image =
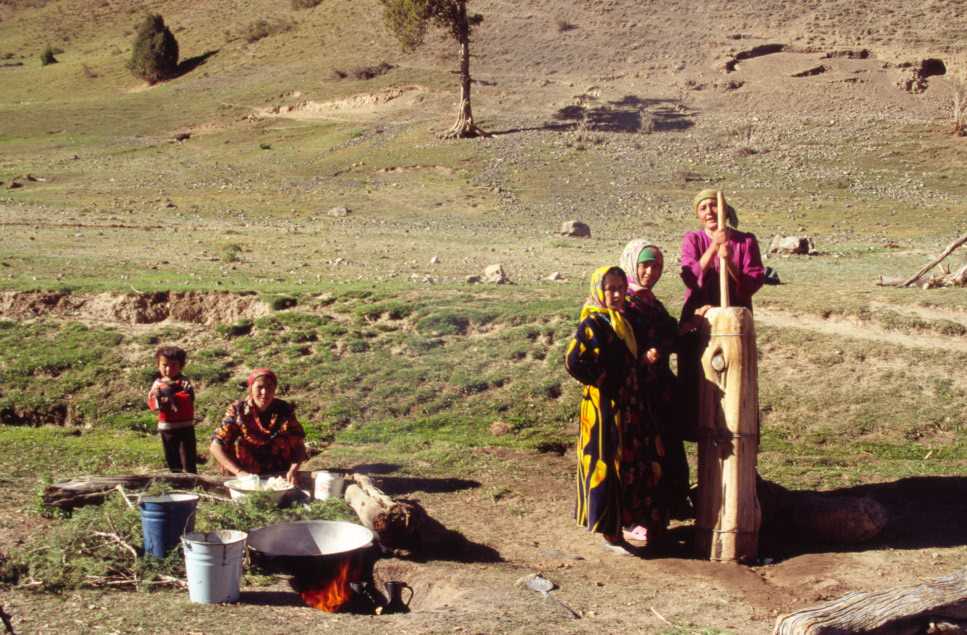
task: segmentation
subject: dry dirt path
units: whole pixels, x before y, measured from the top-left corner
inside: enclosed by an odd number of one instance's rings
[[[955,336],[932,335],[889,330],[863,321],[844,318],[824,318],[812,315],[798,315],[771,308],[756,308],[755,313],[756,321],[769,327],[803,329],[818,332],[825,335],[877,342],[908,348],[920,348],[967,352],[967,339]],[[935,319],[939,317],[963,323],[964,318],[957,319],[957,314],[941,311],[932,311],[925,309],[917,309],[917,314]],[[891,305],[877,305],[895,310],[901,308]]]

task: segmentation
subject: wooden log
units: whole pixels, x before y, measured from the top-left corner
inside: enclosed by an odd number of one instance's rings
[[[759,433],[758,425],[757,357],[752,313],[743,307],[713,307],[706,312],[705,333],[708,343],[702,358],[703,376],[699,390],[698,471],[699,492],[696,513],[696,547],[700,556],[718,561],[745,561],[756,559],[761,513],[756,493],[756,465]]]
[[[885,508],[878,502],[868,497],[849,496],[813,491],[791,491],[773,482],[760,478],[757,487],[757,494],[762,512],[762,532],[777,541],[786,542],[793,540],[810,544],[825,544],[844,545],[868,542],[880,534],[887,524],[889,516]]]
[[[67,510],[90,504],[99,504],[120,486],[127,490],[143,490],[158,481],[179,489],[201,488],[225,496],[230,494],[223,484],[225,479],[218,477],[184,473],[155,473],[151,474],[105,476],[85,476],[45,487],[42,497],[45,506]]]
[[[903,277],[893,276],[887,276],[881,275],[877,282],[877,286],[902,287],[907,285],[908,279]]]
[[[418,531],[426,514],[419,505],[412,501],[394,500],[376,487],[370,477],[360,474],[353,474],[344,494],[345,501],[353,508],[363,525],[374,531],[383,546],[390,549],[411,548],[418,542]]]
[[[853,633],[884,635],[912,635],[931,632],[945,632],[934,626],[944,622],[963,623],[967,618],[967,568],[956,573],[917,584],[876,592],[853,592],[830,602],[778,617],[773,635],[841,635]]]

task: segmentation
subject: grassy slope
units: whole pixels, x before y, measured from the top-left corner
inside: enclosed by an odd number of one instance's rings
[[[449,118],[452,80],[439,36],[417,55],[401,56],[373,18],[376,2],[326,3],[308,12],[293,12],[265,2],[163,3],[160,9],[180,40],[183,58],[218,51],[192,73],[144,91],[123,67],[141,4],[107,1],[88,11],[63,1],[3,15],[0,49],[26,65],[0,69],[0,181],[30,172],[49,180],[0,193],[1,219],[16,238],[0,247],[0,285],[11,289],[140,290],[191,289],[297,293],[303,300],[293,313],[257,323],[251,335],[236,338],[180,327],[154,332],[61,329],[57,324],[7,324],[1,364],[4,403],[42,415],[71,395],[78,418],[95,429],[80,436],[3,427],[5,447],[56,437],[71,458],[43,468],[65,473],[104,468],[93,440],[119,434],[137,449],[119,451],[113,470],[160,459],[150,453],[141,397],[155,340],[189,345],[209,427],[247,367],[277,364],[315,439],[336,439],[333,456],[379,456],[414,469],[437,470],[469,457],[464,448],[506,445],[528,447],[569,440],[577,392],[558,362],[589,269],[614,257],[631,232],[651,235],[671,254],[691,220],[686,204],[696,187],[725,182],[744,212],[742,224],[762,237],[806,227],[831,257],[773,262],[790,284],[761,292],[760,305],[800,314],[825,315],[832,309],[877,324],[872,303],[904,305],[927,300],[943,309],[967,309],[962,290],[902,291],[870,286],[877,274],[909,272],[965,227],[963,147],[921,117],[846,117],[833,133],[814,115],[792,112],[754,126],[755,155],[733,154],[749,116],[690,105],[687,131],[645,134],[527,130],[483,142],[441,143],[433,135]],[[763,328],[764,472],[791,483],[823,486],[923,472],[951,473],[964,466],[962,355],[926,355],[800,332]],[[666,80],[676,60],[655,52],[673,44],[657,13],[625,27],[634,12],[628,3],[605,3],[595,17],[561,2],[540,15],[497,1],[480,5],[491,18],[481,36],[480,73],[499,85],[478,87],[478,112],[493,130],[541,125],[603,71],[645,73],[634,87],[641,98],[678,99],[680,90]],[[357,116],[313,121],[247,118],[257,108],[309,99],[322,101],[409,83],[433,87],[423,105],[398,118]],[[745,17],[717,5],[681,27],[694,36],[720,21],[724,32],[745,33]],[[499,260],[519,284],[499,290],[466,288],[461,279]],[[262,16],[295,20],[295,30],[250,44],[238,37],[252,20]],[[332,81],[329,73],[386,59],[402,65],[378,79]],[[678,57],[701,68],[744,42],[721,38]],[[578,244],[553,235],[559,221],[576,216],[591,220],[596,237]],[[798,24],[783,7],[773,7],[761,29],[793,42]],[[59,64],[41,69],[36,57],[45,42],[64,48]],[[814,26],[846,10],[832,1],[802,20]],[[582,41],[556,33],[555,14],[579,24]],[[382,303],[407,307],[401,320],[366,312]],[[853,45],[850,32],[827,30],[824,47]],[[670,274],[659,289],[670,306],[677,306],[678,284]],[[506,420],[518,434],[493,438],[487,429],[494,419]],[[536,282],[553,270],[570,280],[561,286]],[[35,364],[52,346],[70,359]],[[354,209],[346,220],[325,215],[336,204]],[[613,48],[585,46],[610,33],[617,41]],[[315,306],[314,294],[335,291],[335,303]],[[171,135],[189,128],[190,141],[174,144]],[[522,48],[531,32],[540,53]],[[908,41],[908,55],[931,49]],[[857,456],[876,457],[858,472]],[[430,274],[438,285],[415,282]]]

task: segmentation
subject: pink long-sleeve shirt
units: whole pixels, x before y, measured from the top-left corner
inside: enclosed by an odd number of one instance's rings
[[[718,272],[719,260],[716,256],[707,270],[702,271],[700,262],[702,255],[712,243],[712,239],[702,230],[685,233],[683,238],[680,257],[681,277],[686,287],[684,304],[681,318],[683,322],[694,315],[694,310],[704,305],[718,306],[720,302],[719,276]],[[739,273],[738,281],[729,276],[729,296],[731,306],[740,306],[752,309],[752,297],[763,284],[765,271],[755,235],[730,229],[731,260]]]

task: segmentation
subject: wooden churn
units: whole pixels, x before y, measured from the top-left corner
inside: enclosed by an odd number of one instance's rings
[[[723,258],[719,260],[722,307],[712,307],[706,312],[702,335],[707,344],[701,359],[703,375],[700,379],[698,433],[698,502],[696,510],[696,548],[700,556],[717,561],[749,561],[757,557],[761,512],[757,496],[757,474],[756,470],[759,430],[756,341],[752,313],[748,308],[728,306],[728,272]],[[718,225],[725,228],[725,205],[720,191],[718,197]]]

